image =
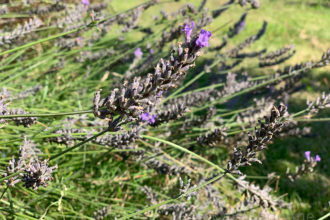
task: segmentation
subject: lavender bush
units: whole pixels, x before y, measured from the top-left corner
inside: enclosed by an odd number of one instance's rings
[[[26,1],[5,1],[0,8],[1,25],[0,42],[0,124],[1,218],[6,219],[191,219],[242,219],[260,216],[264,219],[278,219],[302,213],[303,217],[308,213],[324,219],[328,217],[329,181],[326,172],[328,137],[323,132],[329,131],[316,127],[323,123],[328,129],[330,100],[328,77],[330,58],[330,50],[322,46],[322,54],[317,52],[306,58],[300,54],[307,54],[298,41],[275,42],[274,26],[284,21],[267,20],[265,10],[279,3],[286,10],[294,6],[270,1],[246,0],[234,1],[196,0],[189,2],[172,0],[126,1],[76,0]],[[315,193],[301,189],[306,183],[318,185],[325,190],[323,198],[314,203]],[[262,12],[266,19],[256,19]],[[318,9],[330,13],[328,8]],[[327,146],[319,147],[317,143],[323,143]],[[301,103],[294,102],[299,96]],[[329,32],[324,28],[324,37]],[[311,79],[319,75],[322,79]]]

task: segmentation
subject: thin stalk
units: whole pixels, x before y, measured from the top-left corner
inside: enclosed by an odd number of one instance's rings
[[[302,122],[329,122],[330,120],[330,118],[318,118],[312,119],[314,118],[307,119],[301,118],[303,119],[294,119],[295,121]]]
[[[106,133],[107,131],[108,133],[108,129],[107,129],[103,131],[83,141],[63,151],[49,158],[51,159],[48,160],[53,160],[60,157],[66,153],[71,151],[77,148],[82,146],[86,143]]]
[[[87,110],[83,111],[67,112],[59,113],[55,113],[39,114],[29,114],[13,115],[0,115],[0,118],[10,118],[27,117],[52,117],[68,115],[73,115],[82,114],[91,113],[94,111],[92,110]]]

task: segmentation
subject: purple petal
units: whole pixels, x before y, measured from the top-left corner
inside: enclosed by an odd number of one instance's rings
[[[309,161],[310,159],[310,154],[311,152],[310,151],[306,151],[305,154],[306,159]]]
[[[82,0],[81,3],[87,6],[89,6],[90,5],[89,0]]]
[[[317,162],[321,161],[321,159],[319,155],[316,155],[315,160]]]
[[[141,116],[141,120],[146,121],[149,119],[149,113],[147,112],[142,114],[141,114],[140,118]]]
[[[134,52],[135,57],[140,58],[142,57],[143,53],[141,50],[141,48],[136,48]]]
[[[150,123],[153,124],[155,123],[156,115],[153,115],[149,120]]]
[[[196,45],[200,47],[200,48],[204,47],[208,47],[209,45],[209,39],[212,35],[212,33],[203,29],[202,29],[197,40],[196,41]]]

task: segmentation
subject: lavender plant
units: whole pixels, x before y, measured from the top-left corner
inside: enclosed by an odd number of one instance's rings
[[[267,1],[245,0],[234,1],[194,0],[187,3],[175,0],[125,1],[82,0],[26,1],[4,1],[0,9],[0,43],[2,50],[0,54],[0,176],[0,216],[4,219],[140,219],[235,219],[259,217],[285,218],[287,213],[307,212],[320,216],[325,214],[329,195],[327,174],[327,136],[329,102],[327,72],[330,59],[330,50],[325,51],[327,31],[325,15],[329,14],[327,8],[320,7],[309,9],[306,5],[293,11],[293,3],[283,4],[279,1]],[[306,95],[314,98],[304,106],[296,105]],[[304,59],[318,55],[322,51],[322,57],[312,62]],[[318,189],[308,190],[318,180]],[[297,23],[299,13],[304,15],[301,23]],[[301,177],[312,173],[307,182]],[[309,19],[309,10],[313,10],[313,19]],[[305,51],[307,43],[311,48]],[[306,25],[313,23],[309,30]]]

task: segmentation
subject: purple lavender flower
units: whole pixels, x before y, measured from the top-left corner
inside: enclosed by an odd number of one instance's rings
[[[152,115],[149,119],[149,121],[152,125],[153,124],[155,123],[156,115]]]
[[[150,54],[154,54],[154,50],[152,49],[150,49],[149,52]]]
[[[141,48],[136,48],[136,50],[134,52],[135,57],[140,58],[142,57],[143,53],[141,50]]]
[[[91,5],[90,4],[89,0],[82,0],[81,3],[87,6]]]
[[[190,42],[191,38],[191,34],[194,27],[194,23],[192,20],[191,25],[191,26],[188,24],[185,25],[183,31],[185,32],[186,36],[187,42]]]
[[[141,116],[141,120],[145,121],[149,120],[149,113],[147,112],[142,114],[141,114],[140,118]]]
[[[306,159],[309,161],[310,160],[310,156],[311,152],[310,151],[306,151],[305,154]]]
[[[202,29],[197,40],[196,41],[196,45],[200,47],[200,48],[204,47],[208,47],[209,45],[209,39],[212,35],[210,31],[205,31],[207,30]]]
[[[142,114],[141,113],[141,117],[140,115],[142,121],[149,121],[150,124],[154,124],[155,123],[156,115],[152,115],[152,116],[147,112]]]
[[[321,161],[321,159],[319,155],[316,155],[315,160],[317,162]]]

